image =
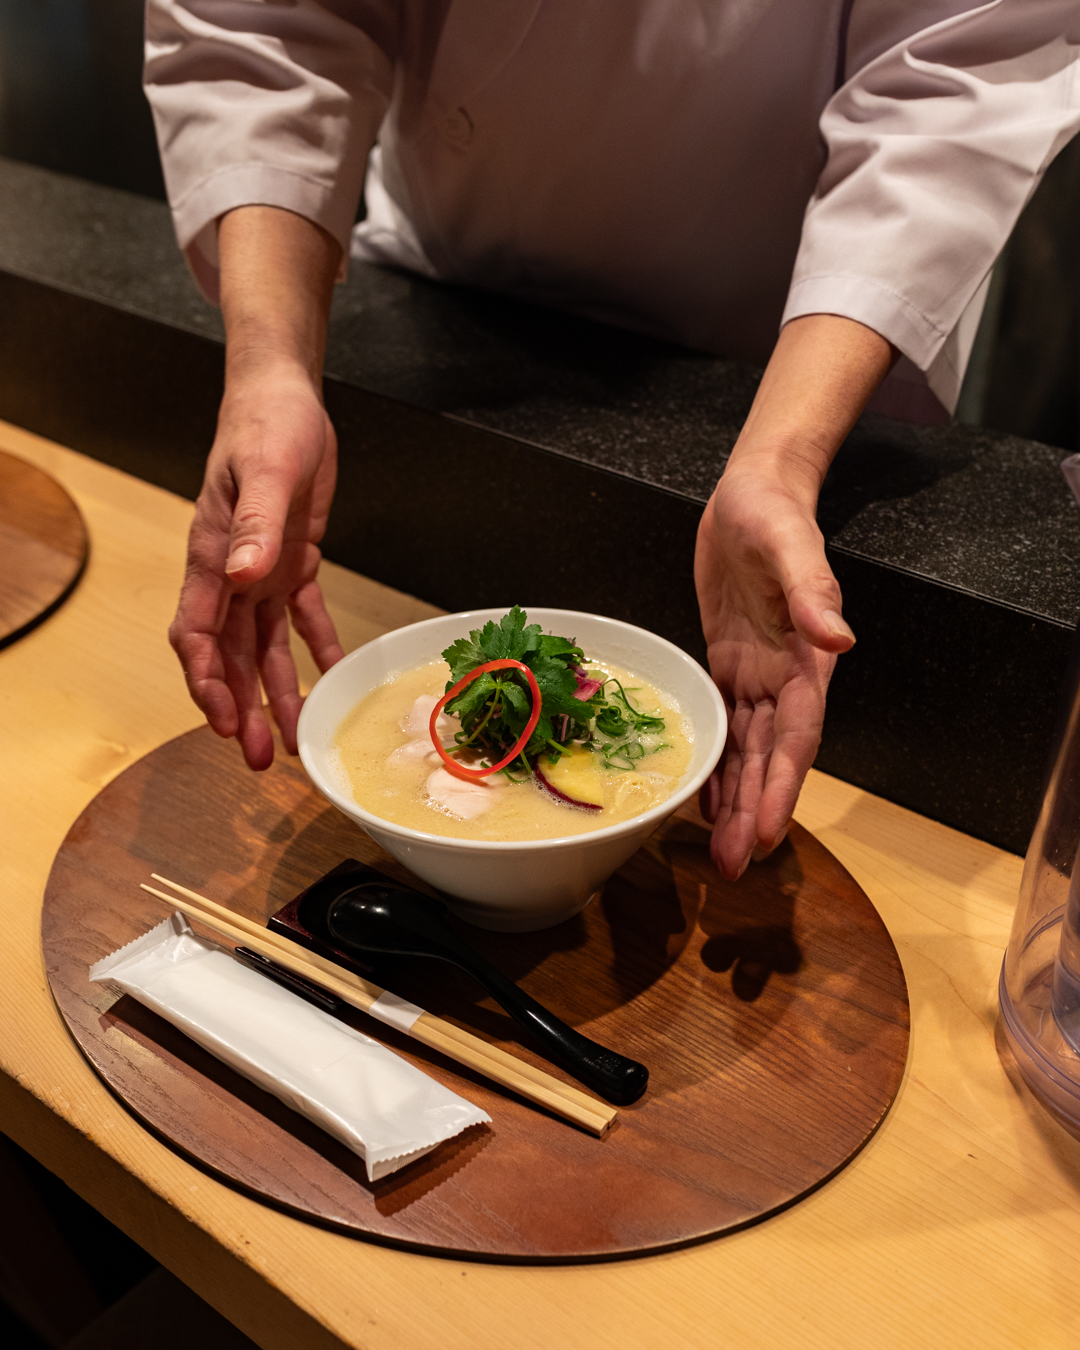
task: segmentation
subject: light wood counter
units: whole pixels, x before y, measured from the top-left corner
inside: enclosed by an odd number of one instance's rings
[[[536,1268],[470,1264],[393,1251],[324,1231],[270,1210],[200,1173],[140,1127],[87,1067],[54,1009],[44,976],[39,936],[41,898],[52,858],[71,822],[104,783],[151,748],[199,723],[165,636],[179,584],[190,503],[1,423],[0,446],[54,473],[86,515],[92,540],[89,570],[71,599],[41,627],[0,654],[2,738],[0,886],[4,939],[0,977],[0,1127],[267,1349],[345,1345],[372,1350],[517,1350],[555,1346],[618,1350],[669,1345],[880,1350],[920,1347],[1074,1350],[1080,1334],[1080,1149],[1011,1082],[995,1051],[996,981],[1021,872],[1020,860],[817,773],[806,784],[797,817],[839,857],[870,895],[898,945],[910,987],[913,1027],[908,1073],[897,1102],[878,1134],[850,1167],[794,1208],[753,1228],[682,1252],[606,1265]],[[347,649],[390,627],[434,613],[431,607],[329,565],[323,577]]]

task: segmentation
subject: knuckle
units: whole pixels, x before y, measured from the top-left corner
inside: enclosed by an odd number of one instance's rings
[[[260,506],[252,504],[246,507],[242,506],[237,509],[233,516],[231,536],[234,542],[243,539],[259,537],[273,527],[273,522],[268,512]]]

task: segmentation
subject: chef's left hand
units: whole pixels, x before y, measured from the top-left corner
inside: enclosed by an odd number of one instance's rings
[[[827,689],[837,655],[851,649],[856,638],[843,618],[840,589],[825,557],[824,541],[815,519],[818,492],[833,456],[897,353],[883,337],[858,322],[832,315],[810,315],[790,322],[783,330],[746,423],[700,524],[695,562],[695,578],[711,673],[729,709],[729,733],[724,755],[701,795],[702,811],[713,824],[712,854],[720,873],[731,880],[740,876],[753,856],[771,851],[784,837],[804,779],[813,762],[821,736]]]

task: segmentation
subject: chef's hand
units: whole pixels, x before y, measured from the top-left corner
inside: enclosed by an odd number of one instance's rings
[[[273,207],[246,207],[225,216],[220,224],[221,296],[227,336],[225,393],[189,540],[186,576],[170,634],[193,699],[218,735],[238,738],[250,768],[265,769],[273,760],[273,740],[262,707],[259,678],[289,753],[296,752],[296,725],[302,701],[289,645],[289,617],[323,672],[344,655],[315,578],[336,476],[336,439],[320,395],[321,368],[330,293],[341,253],[336,243],[309,221]]]
[[[732,879],[741,874],[755,849],[768,853],[783,838],[804,778],[816,755],[824,716],[826,692],[837,654],[852,647],[855,637],[841,616],[841,592],[828,566],[813,509],[770,474],[734,466],[726,472],[705,511],[699,531],[695,568],[710,669],[729,711],[729,734],[724,756],[702,793],[702,811],[715,825],[711,852],[722,875]]]
[[[186,575],[170,639],[182,663],[190,694],[215,731],[221,736],[238,738],[250,768],[265,769],[273,760],[273,740],[261,707],[260,680],[289,753],[296,753],[296,726],[302,701],[289,645],[289,618],[309,647],[321,672],[343,656],[316,579],[321,554],[317,546],[325,530],[336,474],[336,444],[332,426],[304,370],[273,366],[229,383],[189,538]]]
[[[714,825],[711,853],[722,876],[738,878],[754,854],[770,852],[784,837],[804,778],[813,762],[821,736],[827,689],[837,655],[850,649],[856,638],[843,618],[840,589],[827,562],[815,515],[819,489],[833,456],[896,354],[887,341],[863,325],[837,316],[813,315],[791,321],[783,330],[748,419],[700,524],[694,573],[711,671],[730,713],[725,755],[700,795],[703,813]]]

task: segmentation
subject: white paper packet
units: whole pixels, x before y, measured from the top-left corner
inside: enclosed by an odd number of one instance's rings
[[[364,1159],[370,1182],[379,1179],[427,1153],[472,1124],[491,1122],[489,1116],[383,1046],[252,969],[222,948],[195,935],[185,917],[178,912],[136,940],[92,965],[88,976],[92,981],[108,980],[165,1018],[218,1058],[328,1132]]]

